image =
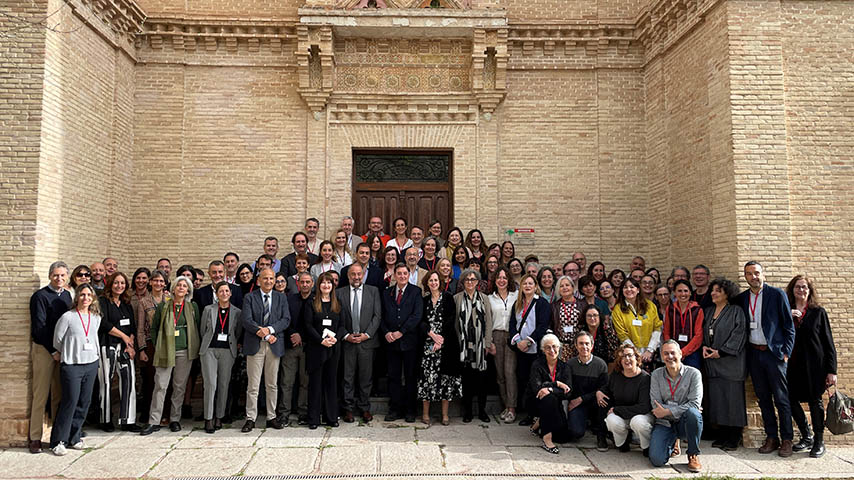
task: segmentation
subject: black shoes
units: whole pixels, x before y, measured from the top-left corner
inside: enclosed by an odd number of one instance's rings
[[[114,432],[115,430],[115,426],[112,422],[108,422],[106,423],[101,423],[99,426],[102,431],[107,432]]]
[[[213,420],[205,420],[205,422],[204,431],[209,434],[211,434],[215,433],[215,429]]]
[[[805,451],[812,448],[814,443],[814,438],[811,436],[804,437],[802,436],[799,442],[793,446],[793,452],[800,452]]]
[[[329,422],[328,421],[327,426],[334,428],[335,428],[339,427],[339,423],[336,419],[336,421]]]
[[[222,427],[223,423],[221,419],[218,418],[214,420],[214,428],[215,430],[219,430],[223,428]]]
[[[319,427],[318,426],[317,424],[309,423],[308,426],[309,429],[311,430],[315,430]]]
[[[522,419],[519,423],[520,426],[529,426],[533,425],[533,418],[529,416],[525,417],[527,418]]]
[[[597,445],[596,447],[597,451],[602,452],[607,452],[609,448],[609,444],[608,443],[607,438],[604,434],[601,434],[597,435]]]
[[[146,424],[144,424],[141,429],[140,434],[142,436],[146,436],[151,434],[160,430],[160,425]]]
[[[277,419],[273,418],[275,419],[269,420],[266,423],[266,427],[269,428],[273,428],[279,430],[280,430],[284,428],[284,424]]]
[[[416,416],[413,414],[407,414],[405,417],[405,422],[408,423],[414,423],[416,419]]]
[[[181,426],[179,422],[170,422],[169,424],[169,428],[171,432],[177,432],[181,430]]]
[[[136,433],[138,433],[142,430],[139,426],[134,423],[132,424],[124,424],[120,426],[120,430],[122,431]]]
[[[618,450],[623,453],[631,451],[632,432],[630,429],[627,435],[625,442],[619,446],[618,445]]]
[[[826,450],[825,446],[823,441],[816,441],[813,445],[810,451],[809,456],[812,458],[819,458],[825,454]]]
[[[255,425],[255,422],[251,420],[247,420],[244,424],[241,430],[242,433],[246,433],[250,432],[254,429]]]
[[[489,423],[490,421],[490,417],[484,412],[480,412],[478,417],[481,422],[485,423]]]
[[[385,421],[390,422],[398,420],[402,418],[402,416],[395,412],[390,412],[386,414],[384,419]]]
[[[462,418],[463,423],[468,423],[472,422],[473,418],[473,415],[470,413],[464,413],[463,417]]]

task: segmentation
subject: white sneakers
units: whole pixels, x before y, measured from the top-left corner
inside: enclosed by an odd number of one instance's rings
[[[54,448],[53,446],[52,452],[57,456],[63,456],[67,454],[67,451],[64,442],[59,442]]]
[[[83,450],[87,447],[86,446],[82,440],[71,446],[72,449],[79,450]]]

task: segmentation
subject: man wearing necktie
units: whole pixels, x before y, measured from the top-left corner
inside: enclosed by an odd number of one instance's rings
[[[393,421],[405,416],[406,421],[410,423],[415,422],[416,392],[415,366],[417,357],[417,326],[421,322],[423,303],[420,289],[409,283],[409,271],[405,264],[400,263],[395,266],[394,274],[395,284],[388,288],[383,295],[383,314],[380,330],[388,344],[388,380],[390,397],[389,412],[385,417],[385,421]],[[402,391],[401,376],[405,377],[405,391]]]
[[[277,383],[280,358],[284,355],[285,343],[276,337],[287,329],[291,320],[286,296],[282,293],[273,290],[276,275],[270,267],[261,270],[258,277],[259,289],[251,292],[245,297],[242,313],[244,332],[243,350],[246,355],[248,383],[246,406],[246,421],[241,432],[249,432],[254,428],[257,415],[257,403],[261,374],[264,373],[266,391],[267,427],[281,429],[284,425],[275,418],[278,388]]]
[[[348,285],[335,290],[344,315],[347,333],[344,337],[343,352],[344,372],[343,376],[344,422],[354,422],[353,412],[356,406],[360,411],[365,422],[371,421],[373,417],[370,411],[369,398],[372,386],[373,366],[373,354],[379,343],[376,333],[379,327],[381,315],[380,293],[375,287],[362,284],[363,268],[361,264],[354,262],[347,271]],[[358,376],[358,386],[355,384]]]

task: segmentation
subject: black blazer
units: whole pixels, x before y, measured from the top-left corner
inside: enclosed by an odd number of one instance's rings
[[[280,357],[284,354],[285,346],[285,333],[291,321],[286,295],[272,289],[270,316],[265,324],[263,320],[263,303],[262,292],[260,288],[254,290],[246,296],[241,317],[244,330],[243,351],[247,356],[256,354],[259,350],[262,339],[257,336],[256,332],[263,326],[269,326],[273,327],[277,341],[269,346],[276,356]]]
[[[770,286],[766,283],[762,288],[762,295],[761,324],[768,348],[781,362],[784,356],[791,356],[794,345],[795,329],[790,306],[786,294],[779,288]],[[751,321],[750,308],[750,290],[748,289],[740,294],[736,303],[743,308],[748,325],[747,335],[749,340],[750,330],[749,325]]]
[[[396,303],[396,292],[397,288],[396,284],[384,290],[382,295],[383,315],[380,327],[380,333],[384,335],[389,332],[400,331],[403,335],[400,339],[389,344],[389,349],[400,351],[408,351],[416,348],[418,344],[418,325],[422,321],[423,305],[420,289],[416,285],[408,284],[403,293],[400,305]]]
[[[542,353],[540,350],[540,341],[547,331],[551,321],[551,306],[544,296],[537,295],[534,301],[536,318],[530,318],[530,307],[527,313],[526,318],[521,321],[525,322],[536,321],[535,329],[530,336],[536,344],[537,353]],[[509,322],[509,336],[511,340],[515,335],[519,333],[516,322],[516,305],[514,301]],[[516,348],[514,344],[513,348]]]
[[[284,257],[281,261],[281,265],[279,271],[280,273],[284,273],[287,277],[289,277],[296,274],[297,272],[295,265],[296,252],[292,252]],[[309,252],[306,252],[309,258],[309,266],[314,265],[318,260],[320,258],[316,255]]]
[[[350,320],[343,309],[339,312],[332,312],[330,304],[322,304],[322,310],[318,312],[314,310],[313,302],[306,302],[304,307],[303,326],[305,337],[306,371],[313,372],[321,368],[326,361],[338,353],[341,343],[346,332],[344,328],[344,322]],[[323,329],[335,332],[337,343],[331,347],[321,345]],[[324,326],[324,322],[329,323]]]
[[[456,332],[455,319],[456,304],[452,295],[447,292],[442,292],[440,311],[438,313],[442,322],[442,330],[441,334],[444,340],[441,350],[440,373],[448,375],[460,375],[462,371],[462,365],[460,359],[460,343]],[[424,346],[427,341],[432,342],[428,335],[431,328],[428,319],[429,312],[433,309],[431,296],[429,292],[423,299],[423,307],[422,320],[419,326],[420,347]]]
[[[194,291],[193,300],[198,304],[201,311],[203,311],[209,305],[214,304],[213,284],[209,284]],[[243,302],[243,294],[241,288],[233,284],[228,284],[232,295],[229,301],[233,305],[242,308]]]
[[[368,267],[368,272],[367,277],[363,284],[373,286],[381,291],[386,287],[383,283],[383,275],[378,266],[369,262]],[[348,272],[351,265],[348,265],[341,270],[339,282],[339,287],[349,286]]]

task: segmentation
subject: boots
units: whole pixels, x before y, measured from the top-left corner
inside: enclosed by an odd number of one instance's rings
[[[808,423],[803,426],[799,426],[801,437],[799,442],[793,446],[793,452],[799,452],[807,450],[813,447],[814,442],[813,433]]]

